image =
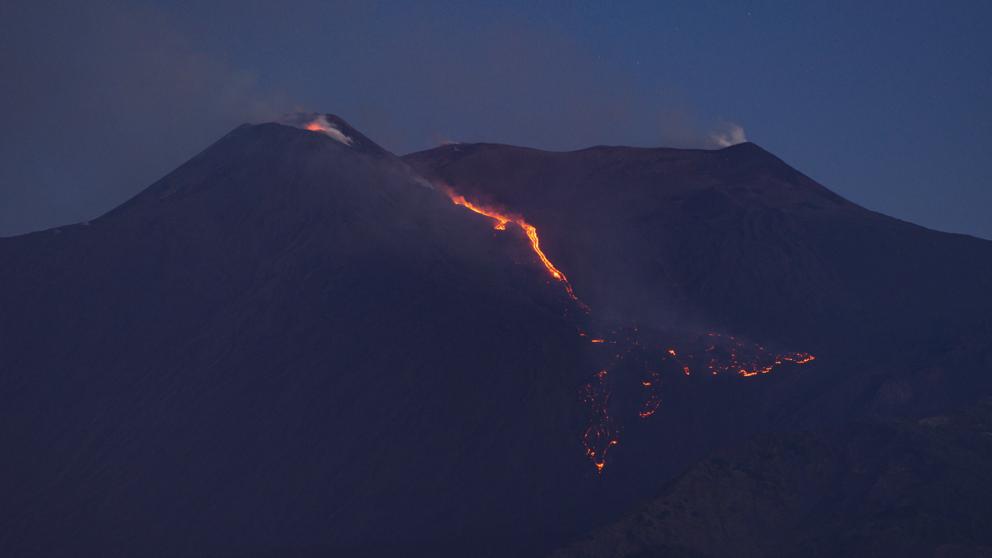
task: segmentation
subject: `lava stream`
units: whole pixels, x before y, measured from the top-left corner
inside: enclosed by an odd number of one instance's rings
[[[525,221],[522,217],[505,213],[490,207],[486,207],[470,202],[462,195],[455,192],[449,188],[445,191],[453,203],[494,220],[494,230],[506,230],[508,222],[515,224],[523,230],[528,238],[533,251],[538,257],[550,275],[556,280],[561,282],[568,296],[581,306],[584,310],[588,311],[588,307],[579,300],[565,274],[553,264],[540,247],[540,240],[536,227]]]

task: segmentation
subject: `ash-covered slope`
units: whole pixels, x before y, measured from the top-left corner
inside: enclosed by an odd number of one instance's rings
[[[283,553],[310,547],[329,552],[354,547],[371,554],[387,549],[515,542],[544,536],[581,515],[579,482],[592,480],[577,440],[581,429],[579,340],[563,316],[570,301],[547,282],[520,234],[493,235],[488,220],[459,208],[413,173],[407,165],[330,116],[328,122],[353,141],[281,124],[243,125],[118,209],[90,223],[0,240],[0,452],[0,547],[10,556],[184,556]]]
[[[568,275],[577,293],[600,314],[621,323],[730,332],[764,343],[778,343],[815,352],[821,370],[778,407],[813,420],[846,416],[853,412],[929,412],[992,390],[989,355],[992,329],[992,242],[933,231],[872,212],[846,201],[752,143],[712,151],[657,148],[597,147],[571,152],[554,152],[492,144],[455,144],[409,155],[404,159],[430,177],[474,198],[515,209],[543,231],[542,241]]]

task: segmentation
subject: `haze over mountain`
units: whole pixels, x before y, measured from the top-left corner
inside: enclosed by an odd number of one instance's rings
[[[125,204],[92,222],[0,240],[0,431],[6,456],[0,474],[0,547],[20,556],[282,556],[314,553],[484,555],[542,555],[641,506],[705,454],[759,434],[840,424],[857,417],[916,417],[957,407],[992,392],[992,242],[935,232],[867,211],[835,195],[752,143],[712,151],[599,147],[565,153],[487,144],[455,144],[398,158],[334,115],[300,115],[286,121],[241,126]],[[495,231],[494,220],[467,209],[469,203],[514,217]],[[554,278],[542,254],[568,278]]]

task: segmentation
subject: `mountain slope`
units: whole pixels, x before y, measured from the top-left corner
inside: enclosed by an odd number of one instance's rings
[[[861,422],[833,432],[767,436],[712,457],[695,466],[666,488],[658,498],[629,516],[560,551],[555,557],[682,557],[735,556],[743,557],[836,556],[976,557],[992,555],[992,479],[986,470],[992,457],[992,402],[988,401],[966,411],[914,421]]]
[[[875,333],[876,322],[888,327],[907,317],[921,323],[935,314],[957,312],[963,299],[986,308],[989,300],[979,296],[992,277],[990,242],[963,236],[937,233],[864,210],[827,190],[754,144],[747,143],[716,151],[598,147],[572,152],[551,152],[489,144],[456,144],[405,156],[413,166],[466,192],[522,212],[548,229],[547,241],[593,306],[613,309],[626,320],[662,320],[665,311],[680,315],[692,309],[705,321],[814,339],[834,335],[837,323],[847,324],[847,335]],[[859,327],[853,319],[865,306],[883,307],[892,314],[874,317]]]
[[[929,413],[992,389],[988,358],[992,324],[992,242],[929,230],[868,211],[836,195],[754,144],[746,143],[716,151],[599,147],[570,152],[553,152],[491,144],[455,144],[409,155],[404,159],[427,176],[477,199],[516,210],[545,232],[542,238],[583,298],[600,315],[627,324],[723,331],[816,353],[822,371],[790,399],[806,421],[858,412]]]

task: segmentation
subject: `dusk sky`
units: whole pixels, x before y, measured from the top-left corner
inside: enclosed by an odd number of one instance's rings
[[[487,141],[563,150],[601,144],[716,148],[722,138],[744,135],[836,192],[868,208],[940,230],[992,238],[992,35],[988,31],[992,5],[987,2],[812,3],[594,2],[543,3],[506,1],[488,7],[469,3],[385,2],[119,2],[53,3],[17,1],[0,3],[0,235],[7,236],[94,218],[132,196],[241,123],[263,121],[296,110],[334,112],[392,152],[402,154],[450,141]]]

